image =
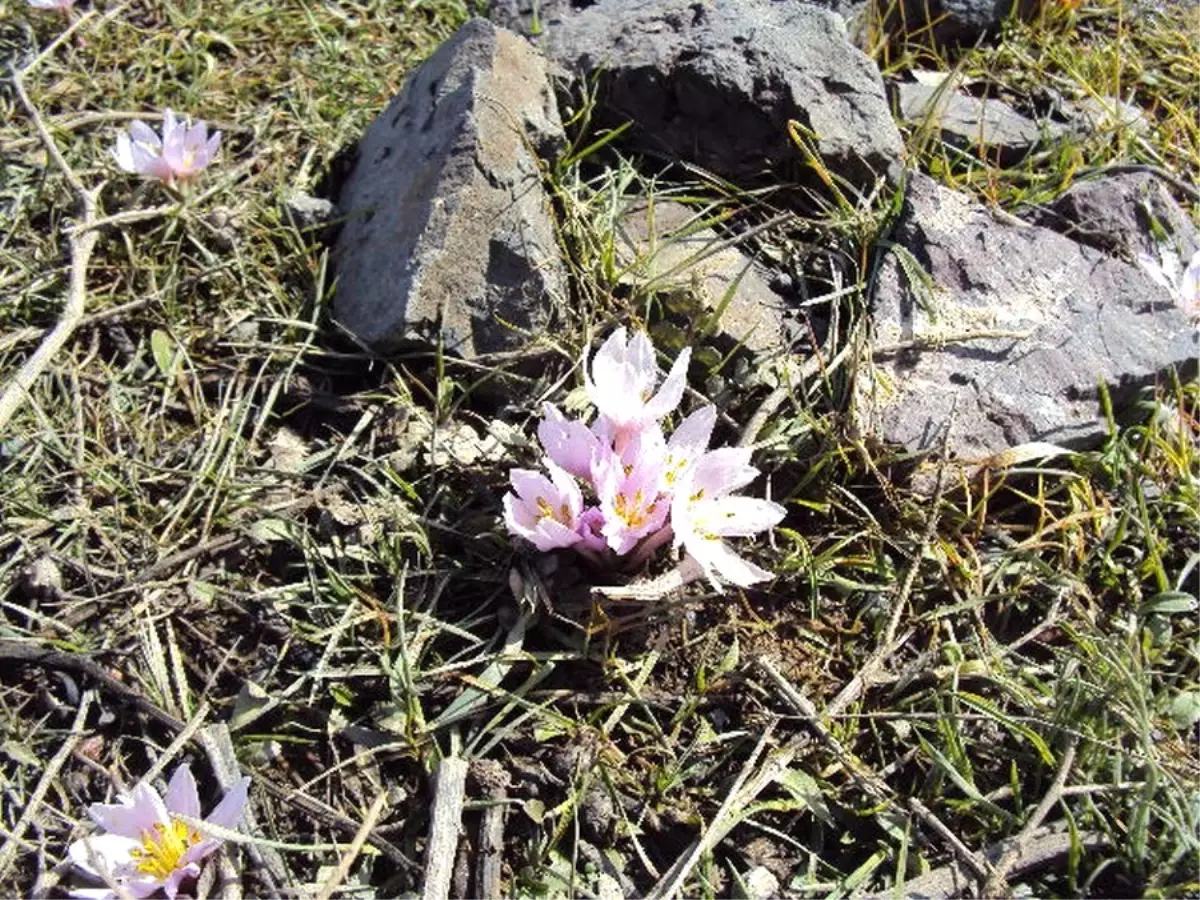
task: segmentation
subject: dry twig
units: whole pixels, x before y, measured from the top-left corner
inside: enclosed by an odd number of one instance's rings
[[[462,758],[450,756],[441,760],[437,770],[425,867],[425,876],[421,896],[422,900],[446,900],[449,895],[460,831],[465,789],[465,780],[470,765]]]

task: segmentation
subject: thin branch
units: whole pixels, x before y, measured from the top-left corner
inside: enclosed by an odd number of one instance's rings
[[[99,233],[89,227],[97,219],[97,199],[101,186],[89,191],[63,157],[24,88],[22,74],[18,72],[12,79],[15,90],[50,156],[80,199],[83,207],[82,231],[70,235],[71,258],[70,275],[67,299],[58,322],[6,387],[0,397],[0,433],[4,432],[12,417],[28,397],[30,389],[72,335],[83,316],[86,300],[86,279],[88,263]]]
[[[382,814],[387,801],[387,792],[382,792],[377,796],[350,845],[342,857],[336,870],[322,886],[317,894],[317,900],[329,900],[348,875],[350,869],[357,858]]]
[[[1053,808],[1062,798],[1067,779],[1073,766],[1078,739],[1073,736],[1063,755],[1053,782],[1040,803],[1035,809],[1014,843],[1004,853],[996,864],[995,869],[984,885],[980,896],[986,897],[1000,896],[1006,887],[1006,878],[1035,836],[1042,823]]]

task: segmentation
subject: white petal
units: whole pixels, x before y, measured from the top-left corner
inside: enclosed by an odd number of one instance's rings
[[[132,142],[130,136],[124,132],[117,134],[117,141],[111,152],[119,167],[126,172],[134,173],[138,171],[132,155]]]
[[[140,120],[136,120],[130,124],[130,134],[134,142],[141,144],[147,148],[156,150],[161,148],[162,142],[158,134],[146,123]]]
[[[738,555],[723,540],[696,542],[688,546],[688,552],[705,568],[711,579],[713,570],[724,580],[736,586],[746,587],[759,582],[772,579],[773,575]]]
[[[688,366],[690,361],[691,347],[684,349],[676,359],[662,386],[654,397],[648,402],[646,410],[649,416],[655,419],[660,419],[672,412],[679,405],[686,387]]]
[[[142,841],[110,833],[101,833],[80,839],[70,844],[68,848],[68,857],[74,865],[84,872],[95,877],[100,877],[102,872],[110,875],[120,867],[130,862],[132,850],[142,847]]]
[[[107,832],[139,841],[143,832],[152,830],[156,824],[168,822],[168,816],[159,794],[147,785],[138,784],[129,795],[121,798],[123,802],[116,804],[94,804],[90,806],[88,812],[93,821]]]
[[[673,450],[677,448],[683,451],[698,453],[707,449],[716,420],[717,414],[714,406],[708,405],[698,409],[685,418],[672,434],[667,446]]]
[[[1192,312],[1200,312],[1200,251],[1197,251],[1192,257],[1187,267],[1180,278],[1179,289],[1179,294],[1185,309]]]
[[[786,516],[786,510],[778,504],[763,499],[737,496],[727,496],[708,503],[702,502],[695,504],[694,516],[698,521],[697,529],[708,534],[733,537],[748,537],[769,529],[780,522]]]

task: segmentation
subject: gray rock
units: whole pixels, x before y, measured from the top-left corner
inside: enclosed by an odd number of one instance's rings
[[[892,250],[881,265],[874,310],[875,379],[861,379],[859,408],[866,416],[863,428],[911,451],[939,450],[941,431],[954,416],[949,449],[963,459],[980,459],[1012,446],[1038,440],[1076,448],[1097,444],[1107,433],[1098,402],[1097,382],[1102,378],[1118,408],[1174,365],[1185,378],[1194,373],[1198,334],[1170,296],[1138,268],[1050,231],[999,215],[924,176],[914,174],[893,239],[908,252]]]
[[[524,40],[481,19],[468,22],[408,79],[402,91],[368,130],[359,147],[359,157],[338,201],[345,222],[337,243],[338,283],[334,307],[337,319],[365,343],[384,353],[416,340],[443,340],[446,349],[466,356],[515,348],[525,341],[513,328],[538,331],[547,323],[552,296],[561,296],[566,277],[557,249],[548,199],[541,185],[537,157],[554,155],[564,138],[542,58]]]
[[[954,147],[975,153],[985,159],[1007,165],[1015,163],[1041,144],[1062,136],[1066,129],[1060,124],[1048,121],[1037,122],[1022,115],[1005,102],[996,99],[972,97],[958,92],[951,85],[935,86],[911,82],[895,84],[898,116],[901,120],[916,123],[928,123],[939,131],[942,139]]]
[[[1079,242],[1128,259],[1135,259],[1139,253],[1158,257],[1162,244],[1167,246],[1183,259],[1189,259],[1200,246],[1200,238],[1193,223],[1158,178],[1144,171],[1110,175],[1076,183],[1048,207],[1036,211],[1032,218],[1035,223],[1055,230]]]
[[[574,14],[578,10],[594,4],[588,0],[493,0],[488,10],[488,17],[495,25],[536,40],[548,30],[556,27],[566,18]]]
[[[695,209],[675,201],[657,200],[652,204],[635,198],[621,217],[617,228],[619,265],[628,270],[623,280],[642,288],[651,285],[656,292],[671,296],[689,307],[688,312],[699,317],[721,311],[715,328],[731,344],[741,344],[761,357],[785,353],[790,344],[782,299],[772,291],[749,257],[735,246],[728,246],[712,228],[702,226],[703,217]],[[690,309],[694,297],[696,310]]]
[[[780,3],[767,0],[722,0],[718,4],[686,0],[605,0],[568,18],[547,34],[544,44],[551,59],[576,77],[599,80],[600,124],[635,123],[630,138],[633,148],[647,154],[690,161],[731,180],[747,179],[800,156],[787,134],[787,121],[796,120],[816,132],[818,150],[832,170],[863,186],[892,169],[901,154],[901,138],[891,117],[878,70],[868,57],[848,43],[843,22],[836,14],[802,3]]]
[[[973,44],[997,31],[1007,18],[1014,16],[1026,18],[1037,12],[1043,0],[875,0],[876,6],[883,13],[885,30],[890,35],[896,36],[904,34],[927,41],[939,46],[959,46]]]
[[[1142,134],[1150,130],[1150,124],[1145,114],[1139,107],[1116,98],[1087,96],[1073,101],[1064,101],[1062,111],[1073,118],[1073,130],[1085,134],[1100,131],[1112,131],[1124,129],[1136,134]]]

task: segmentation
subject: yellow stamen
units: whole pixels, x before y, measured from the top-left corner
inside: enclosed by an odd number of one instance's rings
[[[631,503],[624,494],[618,494],[614,501],[614,511],[626,524],[629,528],[634,529],[642,526],[654,511],[657,503],[652,501],[647,507],[643,508],[644,496],[642,490],[638,488]]]
[[[142,834],[142,847],[131,851],[131,855],[136,862],[138,871],[156,878],[164,880],[179,867],[181,859],[190,849],[201,841],[201,835],[178,819],[172,818],[170,824],[156,823],[153,832],[145,830]]]
[[[570,527],[571,523],[570,509],[567,503],[563,503],[557,512],[549,501],[542,497],[538,497],[536,502],[539,512],[539,521],[545,518],[550,518],[563,524]]]

